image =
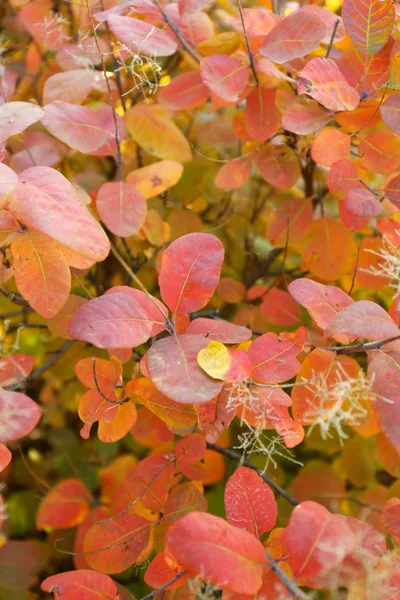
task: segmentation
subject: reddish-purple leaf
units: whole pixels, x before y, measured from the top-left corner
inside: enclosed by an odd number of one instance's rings
[[[153,57],[170,56],[176,52],[178,46],[174,38],[166,30],[158,28],[143,20],[111,14],[107,18],[107,22],[112,32],[122,44],[122,51],[126,49],[127,56],[141,55],[145,55]]]
[[[224,257],[224,248],[218,237],[205,233],[192,233],[181,237],[171,243],[162,256],[162,263],[159,278],[159,283],[162,299],[173,312],[179,314],[193,312],[201,309],[206,305],[217,287],[220,276],[221,267]]]
[[[169,398],[179,403],[193,403],[206,402],[218,395],[224,382],[215,380],[204,373],[197,363],[197,356],[200,351],[208,346],[208,338],[198,335],[180,335],[169,337],[159,340],[151,347],[146,356],[147,369],[150,377],[160,392]]]
[[[247,66],[237,59],[223,54],[215,54],[201,59],[200,72],[203,83],[217,96],[225,101],[234,103],[238,101],[246,86],[249,80],[249,71]]]
[[[316,14],[306,11],[297,11],[287,16],[279,22],[271,32],[266,37],[260,51],[265,56],[274,62],[280,64],[287,62],[296,58],[302,57],[316,48],[322,41],[327,34],[327,30],[326,26],[323,22]]]
[[[10,441],[19,439],[29,434],[35,427],[40,419],[41,413],[39,406],[26,395],[18,392],[8,391],[0,388],[0,443],[4,443]]]
[[[344,202],[344,206],[349,213],[361,217],[365,217],[369,219],[381,213],[383,209],[381,204],[377,197],[372,192],[365,188],[354,188],[347,192]]]
[[[96,220],[92,217],[87,208],[83,206],[70,182],[60,173],[54,169],[47,167],[33,167],[20,173],[19,177],[20,181],[8,205],[10,210],[17,219],[26,225],[47,235],[73,251],[95,261],[104,260],[109,253],[110,247],[108,238]],[[36,202],[31,202],[34,197]]]
[[[151,337],[155,336],[166,329],[165,318],[164,320],[163,313],[168,315],[168,310],[162,302],[153,296],[146,294],[140,290],[126,286],[114,286],[106,291],[105,295],[116,293],[126,294],[133,298],[142,308],[152,323]]]
[[[229,479],[226,485],[224,497],[226,516],[229,523],[247,531],[258,537],[263,533],[272,529],[275,525],[278,509],[273,492],[258,474],[252,469],[245,467],[239,467]]]
[[[137,190],[135,186],[129,183],[117,182],[107,182],[102,185],[98,193],[96,201],[96,205],[101,219],[109,230],[114,234],[123,237],[130,237],[139,231],[142,227],[146,219],[147,205],[144,196]]]

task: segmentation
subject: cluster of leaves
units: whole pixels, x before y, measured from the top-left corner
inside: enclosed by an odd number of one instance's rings
[[[253,600],[311,599],[400,600],[400,149],[400,9],[390,0],[329,0],[316,3],[272,1],[181,0],[177,2],[96,0],[7,0],[0,6],[0,242],[1,246],[0,467],[4,481],[0,503],[0,600],[60,599]]]

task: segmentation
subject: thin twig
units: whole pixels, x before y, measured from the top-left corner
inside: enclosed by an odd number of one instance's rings
[[[120,183],[123,181],[122,162],[122,158],[119,135],[117,116],[115,109],[113,100],[111,87],[109,81],[106,67],[99,43],[93,19],[89,3],[89,0],[86,0],[86,4],[88,12],[90,22],[96,45],[100,59],[107,88],[109,96],[109,100],[112,111],[113,120],[114,126],[114,134],[116,145],[116,152],[117,154],[116,159],[118,171],[119,179]]]
[[[266,474],[260,469],[256,467],[246,459],[239,453],[227,448],[226,448],[207,442],[207,448],[220,454],[231,460],[238,461],[240,464],[252,469],[278,494],[288,501],[291,505],[296,506],[301,503],[278,485],[270,476]]]
[[[185,576],[188,572],[189,571],[185,570],[178,573],[171,579],[167,582],[155,590],[148,594],[144,597],[141,598],[141,600],[150,600],[154,599],[171,585]]]
[[[364,238],[361,238],[360,243],[359,241],[355,265],[353,273],[351,285],[349,290],[348,295],[351,296],[355,283],[357,273],[361,249],[361,246]]]
[[[291,595],[298,600],[309,600],[309,596],[302,591],[297,585],[295,581],[288,576],[281,568],[276,560],[265,550],[265,555],[271,567],[272,572],[273,571],[280,581]]]
[[[256,86],[259,86],[259,81],[258,76],[255,65],[254,60],[253,54],[251,49],[247,32],[244,19],[242,7],[241,0],[237,0],[237,3],[243,30],[247,51],[249,56],[250,64],[256,83]]]
[[[0,314],[0,319],[6,319],[14,317],[23,316],[28,313],[34,312],[32,311],[34,310],[30,307],[26,307],[20,310],[12,311]]]
[[[95,357],[92,358],[93,372],[93,378],[95,383],[96,389],[100,396],[109,403],[115,405],[120,405],[124,404],[129,401],[129,398],[125,398],[121,400],[113,400],[109,398],[104,394],[100,388],[97,377],[96,370],[96,361]]]
[[[2,287],[0,287],[0,294],[10,302],[20,306],[29,306],[29,303],[23,297],[19,295],[9,291]]]
[[[135,283],[136,283],[162,315],[165,320],[165,324],[171,333],[174,333],[175,331],[174,327],[168,316],[168,315],[156,301],[154,297],[149,293],[144,285],[133,271],[126,262],[110,240],[111,251],[115,257]]]
[[[77,340],[67,340],[58,350],[54,352],[50,358],[40,367],[34,371],[29,375],[25,381],[25,383],[30,383],[40,378],[43,373],[54,365],[70,348]]]
[[[196,52],[189,46],[186,40],[174,22],[170,19],[158,0],[153,0],[156,6],[157,6],[161,13],[165,22],[168,24],[172,31],[180,42],[184,48],[196,62],[200,63],[200,58]]]
[[[320,346],[315,347],[320,348],[326,350],[335,352],[338,354],[343,354],[345,355],[357,353],[364,352],[371,350],[379,350],[382,346],[397,340],[400,339],[400,334],[393,337],[370,342],[364,342],[351,346],[341,346],[343,347],[335,346],[328,347]]]
[[[327,50],[326,54],[326,58],[329,58],[329,55],[331,51],[336,33],[340,21],[338,18],[335,23],[331,37]]]

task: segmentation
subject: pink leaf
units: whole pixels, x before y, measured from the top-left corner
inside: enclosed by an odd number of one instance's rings
[[[202,308],[206,305],[217,287],[220,276],[221,267],[224,257],[224,247],[217,237],[206,233],[192,233],[181,237],[170,244],[163,254],[159,282],[162,299],[174,313],[184,313],[193,312]]]
[[[147,367],[150,377],[160,392],[169,398],[179,403],[191,403],[206,402],[217,396],[224,383],[211,378],[197,365],[197,356],[200,351],[208,346],[208,339],[198,335],[179,335],[169,337],[159,340],[153,344],[146,356]]]
[[[348,84],[346,80],[333,60],[324,58],[316,58],[309,61],[305,67],[298,75],[298,81],[297,90],[298,94],[307,94],[319,102],[328,109],[335,111],[354,110],[358,105],[360,100],[358,92]]]
[[[4,357],[0,359],[0,384],[3,386],[9,386],[24,380],[30,373],[36,360],[34,356],[19,354],[15,354]]]
[[[132,348],[144,343],[149,339],[152,333],[153,322],[150,317],[133,297],[124,293],[109,293],[89,301],[74,314],[69,329],[70,336],[74,339],[84,340],[100,348]]]
[[[300,327],[295,334],[282,334],[278,337],[275,333],[267,333],[255,339],[249,348],[248,353],[253,368],[252,373],[254,380],[263,383],[278,383],[289,379],[296,375],[300,368],[301,364],[296,357],[302,350],[307,333],[305,327]]]
[[[176,51],[178,46],[174,38],[170,36],[168,32],[144,21],[129,17],[125,17],[113,14],[107,17],[108,24],[112,32],[123,45],[122,50],[126,47],[127,52],[132,56],[138,54],[156,57],[173,55]]]
[[[44,108],[44,116],[41,121],[45,128],[54,136],[72,148],[83,153],[89,153],[98,150],[107,140],[109,133],[104,127],[94,111],[86,106],[79,106],[65,102],[61,100],[57,100],[48,104]]]
[[[18,181],[18,176],[11,168],[4,164],[0,162],[0,210],[7,201],[8,198],[13,191],[17,185]]]
[[[400,330],[387,312],[382,307],[375,303],[367,300],[355,302],[344,308],[336,315],[327,328],[325,332],[324,337],[340,334],[345,334],[354,337],[366,338],[373,341],[393,337],[400,335]]]
[[[0,444],[0,472],[4,470],[8,465],[11,462],[12,456],[11,452],[9,451],[7,447],[2,444]]]
[[[201,76],[204,83],[213,93],[223,100],[234,103],[238,101],[246,86],[249,80],[249,76],[248,67],[235,58],[222,54],[216,54],[201,59],[200,70]]]
[[[146,219],[147,207],[146,201],[143,195],[137,190],[135,186],[129,183],[117,182],[107,182],[102,185],[97,195],[96,204],[100,217],[110,231],[114,234],[123,237],[128,237],[133,235],[141,229]]]
[[[39,406],[26,395],[18,392],[8,391],[0,388],[0,443],[4,443],[10,441],[19,439],[29,434],[35,427],[40,419],[41,413]]]
[[[43,117],[44,113],[43,109],[36,105],[28,102],[9,102],[0,106],[0,146],[11,136],[16,135],[22,132],[28,127],[38,121]]]
[[[206,102],[209,95],[209,91],[202,81],[200,73],[196,71],[190,71],[181,74],[173,78],[167,86],[161,88],[157,96],[158,102],[162,104],[166,109],[173,110],[189,110],[200,106]]]
[[[327,32],[327,28],[323,22],[318,16],[311,12],[305,11],[297,11],[283,18],[266,37],[260,51],[265,56],[274,62],[280,64],[287,62],[296,58],[302,57],[316,48],[324,38]]]
[[[108,238],[98,223],[91,215],[86,207],[82,205],[69,181],[60,173],[54,169],[47,167],[33,167],[20,173],[20,181],[8,205],[9,209],[19,221],[47,235],[75,252],[95,261],[105,260],[110,248]],[[34,197],[36,202],[31,202]]]
[[[207,338],[208,341],[217,341],[228,344],[239,344],[250,339],[252,335],[251,330],[245,327],[237,325],[221,319],[216,320],[200,317],[190,322],[185,331],[186,334],[192,334],[201,335]]]

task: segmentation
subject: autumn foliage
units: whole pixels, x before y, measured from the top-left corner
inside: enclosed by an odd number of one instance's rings
[[[0,317],[0,472],[0,600],[146,600],[312,600],[400,600],[400,5],[388,0],[327,0],[305,2],[224,0],[3,0],[0,7]]]

